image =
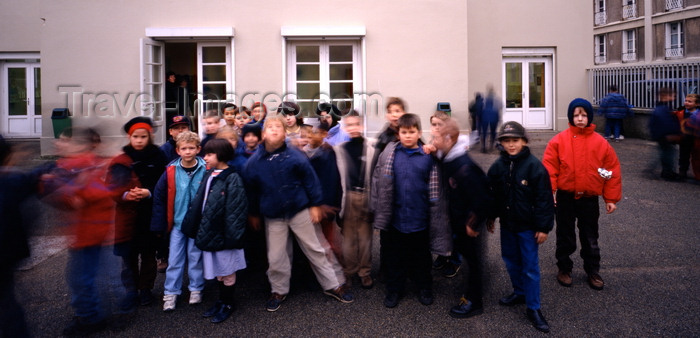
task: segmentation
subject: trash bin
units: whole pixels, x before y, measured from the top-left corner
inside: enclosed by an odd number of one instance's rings
[[[70,112],[68,108],[57,108],[53,109],[51,118],[54,132],[54,137],[59,139],[60,134],[67,128],[72,127],[72,121],[70,116]]]
[[[437,105],[437,110],[439,111],[443,111],[449,115],[451,115],[451,110],[450,103],[448,102],[438,102]]]

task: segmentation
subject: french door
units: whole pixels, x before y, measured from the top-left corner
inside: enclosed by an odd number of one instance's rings
[[[505,97],[505,107],[503,115],[503,121],[515,121],[521,123],[525,128],[534,129],[553,129],[552,90],[553,86],[552,79],[552,62],[550,57],[503,57],[503,81]]]
[[[2,107],[0,111],[2,118],[2,123],[0,123],[0,131],[5,136],[9,138],[37,138],[41,136],[42,123],[41,114],[41,71],[39,63],[5,63],[2,68],[2,103]]]

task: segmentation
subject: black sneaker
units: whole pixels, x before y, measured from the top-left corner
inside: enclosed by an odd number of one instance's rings
[[[325,294],[336,299],[337,300],[343,303],[351,303],[354,301],[354,297],[345,284],[344,284],[334,289],[326,290],[325,289],[324,294]]]
[[[286,295],[281,295],[277,293],[272,293],[266,304],[266,308],[268,312],[273,312],[278,310],[282,302],[286,299]]]
[[[393,308],[397,306],[399,302],[401,296],[397,293],[393,293],[393,292],[387,294],[384,301],[384,305],[388,308]]]
[[[433,293],[432,290],[424,289],[419,291],[419,295],[418,299],[420,303],[427,306],[432,304],[434,301]]]
[[[473,316],[483,314],[483,306],[475,306],[473,302],[471,302],[462,296],[459,304],[451,308],[449,312],[449,315],[454,318],[468,318]]]
[[[442,270],[442,273],[444,277],[448,278],[452,278],[456,276],[461,267],[462,266],[458,265],[448,262]]]
[[[220,323],[224,321],[230,317],[234,310],[234,306],[232,305],[222,304],[222,305],[217,313],[212,317],[211,322],[214,323]]]
[[[224,305],[222,301],[220,300],[219,300],[210,308],[205,311],[202,316],[205,318],[213,317],[213,316],[217,314]]]

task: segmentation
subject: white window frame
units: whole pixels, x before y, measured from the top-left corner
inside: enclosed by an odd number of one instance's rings
[[[165,88],[164,83],[165,79],[164,60],[164,43],[148,38],[139,39],[141,44],[140,51],[140,56],[141,60],[140,67],[140,91],[141,95],[140,108],[140,114],[151,117],[155,126],[159,127],[164,125],[165,113],[165,107],[164,103],[165,95]],[[166,137],[164,132],[159,132],[154,134],[155,142],[159,144],[164,142]],[[157,128],[161,130],[165,128]]]
[[[235,96],[233,90],[233,82],[234,76],[233,71],[234,67],[233,46],[234,41],[231,38],[230,42],[197,42],[197,99],[194,105],[194,115],[198,117],[199,124],[203,123],[206,112],[208,107],[219,110],[225,103],[230,102],[235,103]],[[205,63],[203,60],[203,49],[207,47],[225,47],[225,51],[226,55],[225,62],[211,63]],[[225,80],[221,81],[204,80],[204,66],[226,66]],[[205,84],[225,85],[225,92],[224,97],[217,99],[205,99],[203,94]],[[204,128],[198,128],[200,137],[205,137]]]
[[[330,63],[329,59],[328,48],[333,45],[353,45],[353,51],[353,98],[344,100],[352,103],[352,107],[363,115],[366,123],[367,118],[364,105],[366,82],[366,68],[365,37],[366,31],[365,26],[316,26],[312,27],[300,26],[283,26],[281,30],[283,38],[283,47],[285,51],[283,61],[283,88],[285,100],[297,101],[296,92],[296,46],[303,45],[320,45],[319,51],[320,79],[320,102],[331,102],[330,86],[332,82],[329,77],[329,69]],[[365,123],[365,130],[368,124]]]
[[[595,24],[596,26],[601,25],[605,25],[607,22],[606,5],[606,1],[604,0],[594,0],[594,16]]]
[[[683,29],[682,22],[678,21],[665,24],[666,29],[665,36],[665,52],[666,58],[678,58],[684,56]],[[677,40],[677,44],[673,44],[672,40],[675,35]],[[676,31],[677,32],[673,33],[674,27],[676,27]]]
[[[683,0],[665,0],[665,10],[668,11],[680,10],[683,9]]]
[[[631,62],[637,60],[636,51],[636,42],[637,44],[636,35],[636,29],[632,29],[628,30],[624,30],[623,33],[622,56],[622,62]]]
[[[622,13],[623,19],[632,19],[637,17],[637,1],[635,0],[622,0]]]
[[[595,64],[602,64],[606,63],[607,46],[606,45],[606,34],[598,34],[600,35],[595,35],[594,40],[594,52]],[[602,46],[602,51],[600,50]]]

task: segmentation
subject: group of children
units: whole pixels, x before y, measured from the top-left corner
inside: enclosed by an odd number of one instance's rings
[[[674,181],[686,179],[692,164],[694,182],[700,182],[700,94],[690,94],[686,95],[683,108],[675,109],[671,105],[676,96],[675,90],[667,88],[661,88],[659,92],[659,100],[649,120],[649,127],[651,138],[658,143],[659,158],[662,168],[660,178],[667,180]],[[678,167],[674,162],[678,156]]]
[[[513,292],[498,302],[503,305],[527,304],[527,317],[539,331],[548,332],[550,328],[540,310],[538,245],[545,241],[557,218],[557,280],[564,286],[572,285],[570,255],[576,250],[575,227],[578,220],[585,269],[590,287],[598,290],[604,287],[599,273],[598,224],[598,196],[603,195],[608,213],[613,212],[621,194],[621,172],[614,151],[594,129],[591,103],[577,98],[569,107],[570,128],[554,137],[547,147],[543,163],[530,153],[524,128],[516,122],[504,122],[497,137],[502,147],[501,155],[486,173],[470,158],[457,122],[439,111],[431,119],[431,143],[423,143],[419,116],[406,113],[403,100],[389,97],[386,107],[387,125],[377,139],[363,137],[363,117],[351,110],[341,112],[332,104],[319,105],[317,114],[323,118],[317,126],[302,125],[299,106],[292,102],[282,102],[275,116],[267,116],[267,108],[259,102],[252,107],[251,121],[236,105],[227,105],[221,112],[208,113],[204,119],[206,138],[199,140],[186,116],[173,116],[168,123],[171,139],[159,149],[152,142],[153,123],[146,117],[136,117],[123,126],[130,143],[106,167],[85,154],[82,166],[91,168],[91,181],[106,173],[98,195],[61,194],[76,211],[103,206],[102,214],[116,200],[115,238],[91,236],[87,247],[114,245],[114,253],[123,259],[124,312],[132,311],[136,304],[147,305],[154,299],[151,293],[156,275],[156,253],[168,257],[162,309],[167,312],[175,310],[183,288],[183,274],[188,273],[189,304],[201,303],[205,280],[217,279],[220,299],[202,315],[214,323],[224,322],[234,311],[236,272],[247,267],[249,250],[265,247],[271,293],[265,305],[268,312],[277,311],[288,296],[292,271],[292,237],[298,244],[325,294],[345,304],[355,300],[350,288],[357,277],[362,288],[373,288],[371,252],[373,228],[379,230],[381,271],[386,287],[385,307],[396,308],[406,291],[406,281],[409,277],[418,289],[418,302],[428,306],[434,301],[431,271],[433,255],[459,258],[460,253],[469,268],[465,291],[449,314],[460,319],[483,313],[480,248],[486,231],[494,232],[495,219],[499,218],[502,255],[513,284]],[[75,301],[76,317],[65,333],[84,333],[101,328],[104,318],[101,314],[83,312],[84,302]],[[70,289],[77,295],[95,299],[81,290],[92,278],[83,278]],[[89,153],[94,142],[87,141],[79,153]],[[110,224],[110,220],[85,219],[86,223]],[[91,255],[82,246],[75,254]],[[219,116],[223,115],[226,125],[222,129]]]

